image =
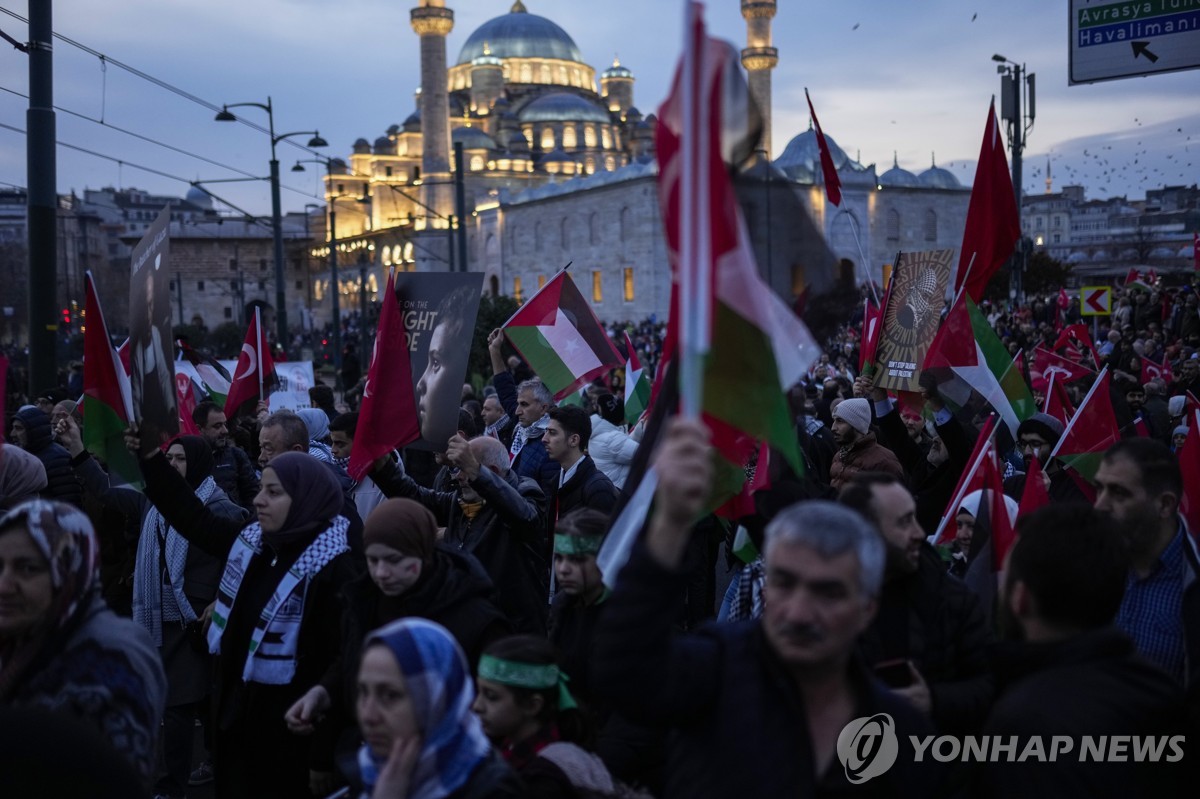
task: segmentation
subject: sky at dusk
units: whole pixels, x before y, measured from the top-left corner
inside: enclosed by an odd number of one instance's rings
[[[1023,184],[1027,193],[1044,193],[1048,158],[1057,190],[1068,184],[1084,185],[1090,198],[1143,197],[1147,189],[1199,182],[1200,166],[1200,70],[1068,87],[1068,3],[1055,1],[871,0],[780,0],[772,30],[780,61],[773,75],[773,156],[810,124],[803,91],[808,87],[825,131],[851,156],[884,172],[894,162],[918,174],[934,160],[970,184],[991,96],[1000,91],[994,52],[1024,64],[1037,75],[1037,119],[1028,134]],[[317,130],[331,144],[321,154],[346,158],[356,138],[374,139],[412,113],[419,79],[418,41],[409,24],[409,9],[417,3],[376,0],[209,0],[203,3],[141,0],[55,0],[54,31],[213,105],[273,99],[277,132]],[[182,197],[189,181],[266,175],[270,141],[248,126],[213,121],[213,111],[60,40],[54,41],[58,141],[100,153],[108,159],[59,146],[57,172],[60,193],[104,186],[133,187]],[[675,0],[525,0],[529,12],[553,19],[572,36],[589,64],[602,71],[617,55],[636,77],[635,103],[643,113],[653,112],[664,99],[681,46],[683,5]],[[25,137],[9,128],[25,129],[28,86],[27,56],[7,46],[0,62],[0,186],[26,186]],[[289,172],[296,159],[312,156],[283,142],[279,147],[285,211],[320,201],[319,166],[309,163],[305,174]],[[448,61],[452,65],[469,33],[488,19],[508,12],[512,0],[449,0],[456,24],[448,39]],[[710,0],[705,7],[710,33],[744,47],[746,32],[737,0]],[[252,214],[269,214],[271,197],[265,181],[215,184],[209,188]],[[1,0],[0,29],[18,41],[27,41],[26,4]],[[266,113],[242,108],[245,118],[266,126]]]

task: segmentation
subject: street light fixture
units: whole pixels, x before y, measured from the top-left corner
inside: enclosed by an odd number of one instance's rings
[[[331,293],[332,304],[334,365],[337,372],[336,380],[340,380],[342,361],[340,305],[340,284],[338,270],[336,226],[336,198],[331,194],[327,203],[328,213],[328,230],[329,264],[333,289]],[[298,160],[291,169],[292,172],[306,172],[303,163],[316,163],[325,165],[330,184],[332,187],[332,159],[327,157],[316,157],[318,158]],[[349,386],[343,386],[343,390],[348,390]]]
[[[1026,142],[1026,135],[1032,127],[1035,117],[1035,74],[1027,73],[1024,65],[1016,63],[999,54],[994,54],[991,59],[998,64],[997,71],[1002,77],[1001,104],[1001,118],[1008,123],[1009,141],[1012,157],[1011,170],[1018,218],[1020,222],[1022,210],[1022,157]],[[1016,260],[1010,292],[1018,303],[1023,300],[1023,275],[1028,247],[1023,231],[1017,245]]]
[[[272,218],[275,271],[277,335],[280,346],[286,350],[290,342],[287,321],[284,273],[284,253],[283,248],[279,165],[276,153],[276,146],[280,141],[295,136],[307,135],[311,136],[307,146],[312,148],[329,146],[327,142],[315,131],[299,131],[276,135],[274,129],[272,101],[268,96],[267,104],[248,102],[223,105],[222,110],[215,115],[215,121],[237,121],[237,117],[229,111],[230,108],[245,107],[254,107],[267,111],[271,145],[270,178],[272,198]]]

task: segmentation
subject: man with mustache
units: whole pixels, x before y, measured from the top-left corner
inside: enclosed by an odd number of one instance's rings
[[[805,501],[785,509],[772,519],[765,531],[765,611],[761,620],[705,626],[690,635],[674,635],[673,623],[689,577],[682,563],[697,519],[705,512],[713,477],[708,430],[698,422],[671,419],[654,462],[658,480],[654,508],[642,539],[636,544],[596,625],[592,678],[597,690],[632,720],[668,729],[665,797],[764,797],[842,795],[857,777],[846,751],[839,752],[839,735],[851,722],[888,717],[893,723],[898,757],[888,771],[872,778],[862,796],[937,796],[944,767],[928,759],[916,764],[909,737],[932,728],[913,708],[873,680],[854,653],[856,637],[870,625],[883,575],[885,551],[878,534],[858,515],[829,501]],[[738,767],[729,767],[734,752]]]
[[[994,692],[985,654],[991,639],[976,596],[958,579],[949,574],[918,523],[914,498],[900,481],[889,474],[859,473],[842,489],[838,501],[859,513],[879,531],[888,553],[878,612],[859,640],[859,649],[882,681],[932,719],[942,733],[973,734],[985,718]]]

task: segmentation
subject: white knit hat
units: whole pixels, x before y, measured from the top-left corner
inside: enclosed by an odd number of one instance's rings
[[[863,436],[869,432],[872,416],[869,400],[863,398],[852,398],[841,401],[833,412],[834,418],[843,420]]]
[[[1184,412],[1186,401],[1186,396],[1182,395],[1170,397],[1168,403],[1168,412],[1171,417],[1175,417],[1182,416]]]

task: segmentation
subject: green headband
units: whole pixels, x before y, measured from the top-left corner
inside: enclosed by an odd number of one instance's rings
[[[555,664],[533,664],[503,659],[484,654],[479,661],[478,678],[509,686],[537,690],[545,690],[557,686],[559,690],[558,710],[577,709],[577,704],[567,688],[568,676]]]
[[[604,535],[573,535],[555,534],[553,550],[555,554],[586,556],[599,554],[604,538]]]

